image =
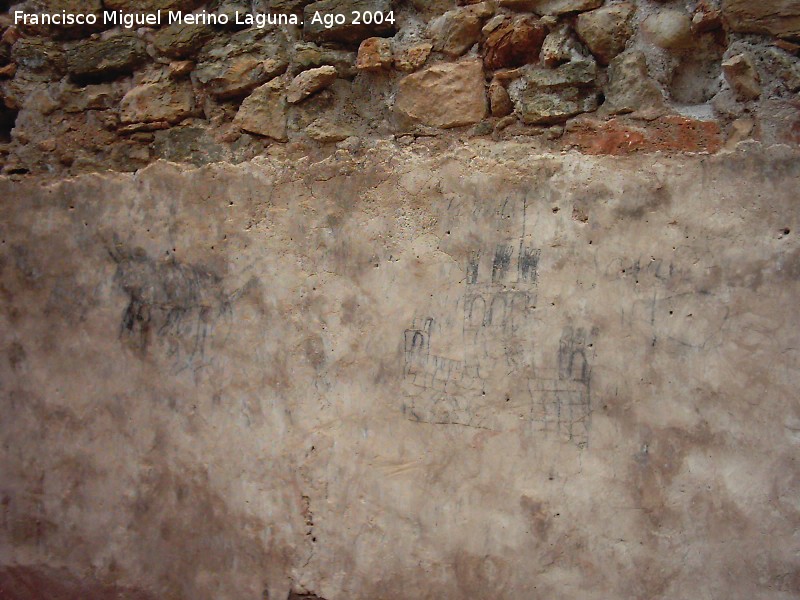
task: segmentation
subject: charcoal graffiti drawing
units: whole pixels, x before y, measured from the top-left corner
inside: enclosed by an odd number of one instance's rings
[[[458,296],[461,330],[448,336],[446,323],[457,321],[452,314],[426,316],[415,320],[403,335],[403,373],[407,400],[404,406],[409,419],[420,422],[468,426],[501,431],[524,426],[528,432],[549,436],[584,448],[588,446],[591,414],[590,387],[591,371],[586,329],[565,325],[559,340],[541,338],[543,329],[534,317],[533,310],[536,304],[541,249],[529,244],[524,232],[524,203],[521,211],[516,212],[508,200],[498,215],[499,227],[508,230],[510,219],[522,224],[520,235],[469,250],[464,266],[465,278]]]

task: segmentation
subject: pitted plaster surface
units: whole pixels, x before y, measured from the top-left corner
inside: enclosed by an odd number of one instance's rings
[[[0,353],[2,516],[0,547],[3,586],[18,592],[55,585],[75,589],[75,598],[121,598],[262,599],[309,593],[328,599],[583,598],[793,598],[800,594],[798,432],[800,250],[797,202],[800,165],[796,152],[755,147],[712,157],[589,158],[575,154],[532,157],[522,144],[468,145],[444,155],[388,146],[357,157],[341,152],[321,162],[264,160],[190,170],[160,162],[134,175],[90,175],[55,183],[0,181]]]

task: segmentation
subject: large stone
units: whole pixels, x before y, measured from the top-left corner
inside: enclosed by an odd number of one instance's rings
[[[664,107],[664,97],[656,83],[650,78],[645,55],[640,51],[628,51],[614,58],[608,68],[608,82],[604,90],[605,96],[605,102],[602,107],[603,112],[609,114],[618,114],[638,112],[658,111]]]
[[[597,106],[597,94],[594,88],[596,73],[596,66],[594,62],[584,61],[575,61],[562,65],[555,69],[547,69],[539,67],[529,68],[522,77],[512,82],[509,87],[509,92],[517,113],[523,122],[529,124],[552,124],[562,122],[575,115],[595,110]]]
[[[11,52],[11,58],[19,67],[36,72],[49,73],[55,78],[62,76],[66,71],[66,60],[64,51],[58,44],[41,38],[20,38],[13,46]]]
[[[253,27],[245,30],[218,36],[204,46],[200,55],[200,61],[218,60],[245,54],[263,54],[271,58],[274,54],[285,53],[287,46],[286,36],[282,33],[269,32],[263,29]]]
[[[727,81],[731,88],[739,99],[745,101],[754,100],[761,95],[761,88],[759,75],[756,69],[755,63],[751,55],[743,53],[731,57],[722,62],[722,70]]]
[[[420,41],[394,48],[394,64],[397,69],[402,71],[409,72],[415,71],[423,66],[432,52],[432,43],[425,41]]]
[[[535,12],[540,15],[560,15],[570,13],[581,12],[595,9],[599,7],[603,4],[603,0],[499,0],[499,5],[503,7],[510,8],[514,10]]]
[[[216,39],[203,48],[197,68],[192,75],[213,96],[219,99],[227,99],[245,96],[258,86],[285,72],[289,63],[286,41],[281,32],[269,33],[256,29],[250,29]]]
[[[633,33],[632,18],[636,7],[628,2],[606,6],[578,15],[576,22],[576,31],[578,35],[601,64],[606,65],[625,49],[627,41]]]
[[[163,54],[169,57],[178,59],[194,56],[214,35],[213,28],[200,24],[190,24],[178,23],[162,29],[156,33],[153,40],[156,48]]]
[[[155,122],[163,121],[172,124],[176,123],[191,115],[195,109],[195,100],[192,86],[188,81],[176,82],[170,78],[167,69],[163,69],[147,75],[122,98],[120,105],[120,119],[123,124],[129,124]]]
[[[513,112],[514,107],[507,90],[501,82],[494,80],[489,87],[489,94],[490,110],[493,117],[505,117]]]
[[[392,0],[321,0],[308,5],[304,8],[303,27],[303,35],[305,40],[319,42],[338,42],[357,46],[360,42],[369,37],[380,37],[392,35],[395,30],[394,24],[385,20],[379,23],[374,18],[370,24],[361,19],[357,24],[353,12],[361,14],[365,12],[378,13],[387,18],[392,10]],[[333,15],[343,15],[344,23],[325,26],[324,17]]]
[[[560,66],[554,69],[549,69],[538,67],[532,67],[525,70],[524,80],[536,87],[543,88],[591,87],[595,84],[597,73],[597,65],[591,60],[576,60]]]
[[[540,62],[546,66],[550,67],[554,67],[573,60],[578,60],[588,53],[575,38],[569,25],[565,23],[554,28],[546,37],[543,43],[540,55]]]
[[[351,79],[357,75],[358,70],[355,64],[357,57],[356,53],[339,49],[321,47],[311,42],[300,42],[295,45],[290,71],[294,75],[305,70],[322,66],[330,65],[335,67],[340,77]]]
[[[547,27],[532,17],[518,17],[506,21],[490,33],[484,44],[485,51],[484,64],[487,69],[491,70],[521,66],[536,61],[547,33]]]
[[[338,76],[335,67],[329,65],[303,71],[292,80],[287,89],[286,98],[290,104],[295,104],[300,102],[311,96],[311,95],[328,87],[334,83]]]
[[[457,63],[443,63],[434,65],[416,73],[406,76],[398,85],[395,109],[401,117],[415,123],[442,128],[447,128],[473,124],[483,119],[487,112],[487,103],[482,65],[479,61],[470,60]]]
[[[468,7],[448,11],[432,21],[428,28],[428,35],[433,41],[433,49],[453,57],[461,56],[474,45],[480,38],[483,20],[477,12]]]
[[[722,7],[723,17],[729,28],[735,31],[745,33],[755,33],[800,39],[800,3],[796,0],[722,0]]]
[[[520,118],[525,124],[553,124],[563,122],[569,118],[579,114],[592,111],[597,108],[597,97],[595,92],[577,88],[551,89],[538,89],[532,86],[522,86],[512,85],[512,91],[511,95]]]
[[[720,10],[711,5],[705,0],[701,0],[696,6],[692,15],[692,29],[693,33],[705,33],[717,30],[721,28],[723,24]]]
[[[316,141],[323,143],[332,143],[341,141],[353,135],[354,131],[350,128],[324,118],[317,118],[304,129],[307,136]]]
[[[97,80],[129,73],[146,61],[148,57],[142,39],[132,33],[123,33],[105,39],[87,40],[78,43],[71,48],[67,50],[67,67],[71,76],[78,81]]]
[[[234,124],[245,131],[283,141],[287,140],[287,128],[286,99],[282,82],[278,78],[273,80],[259,87],[249,96],[243,102],[234,120]]]
[[[277,59],[262,59],[254,55],[243,55],[210,64],[206,63],[195,70],[194,75],[197,81],[204,85],[211,94],[217,98],[222,100],[245,96],[258,86],[284,72],[288,65],[288,61]]]
[[[641,26],[641,32],[647,40],[659,47],[669,49],[685,48],[690,42],[692,38],[691,31],[691,18],[683,11],[676,9],[663,9],[646,17]]]
[[[393,60],[393,54],[390,40],[386,38],[375,37],[364,40],[361,44],[359,48],[356,65],[357,69],[362,70],[379,70],[391,67]]]

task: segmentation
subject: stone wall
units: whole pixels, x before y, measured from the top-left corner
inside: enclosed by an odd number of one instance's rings
[[[0,598],[11,600],[425,599],[685,599],[708,598],[789,600],[800,593],[798,435],[800,249],[797,203],[800,154],[785,147],[740,146],[738,152],[704,157],[533,155],[529,143],[476,140],[445,150],[423,137],[407,148],[383,141],[368,151],[289,161],[270,157],[193,169],[159,162],[135,174],[89,174],[48,183],[32,177],[0,180],[0,508]]]
[[[220,0],[207,4],[200,1],[32,0],[0,3],[8,12],[0,16],[0,158],[5,173],[74,173],[107,169],[134,171],[159,158],[197,164],[219,161],[239,162],[263,154],[298,156],[342,147],[354,149],[391,138],[406,144],[421,136],[437,136],[449,143],[467,138],[524,139],[536,150],[576,149],[589,154],[622,154],[651,151],[712,153],[750,138],[769,143],[797,144],[800,139],[800,44],[800,8],[795,0],[691,0],[608,2],[601,0],[488,0],[483,2],[360,0]],[[296,15],[303,25],[266,27],[191,25],[152,27],[65,27],[13,24],[14,13],[37,14],[46,9],[104,15],[103,11],[206,10],[209,14]],[[349,15],[352,8],[391,12],[395,22],[356,26],[349,22],[327,29],[311,22],[313,13]]]

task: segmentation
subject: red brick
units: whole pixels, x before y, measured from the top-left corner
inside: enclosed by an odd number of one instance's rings
[[[722,142],[721,130],[717,122],[709,121],[700,121],[676,115],[669,115],[650,122],[638,121],[623,117],[602,121],[592,118],[575,119],[568,125],[564,143],[575,147],[587,154],[602,155],[622,155],[637,152],[649,152],[662,151],[670,153],[693,152],[705,152],[714,153],[720,149]]]

